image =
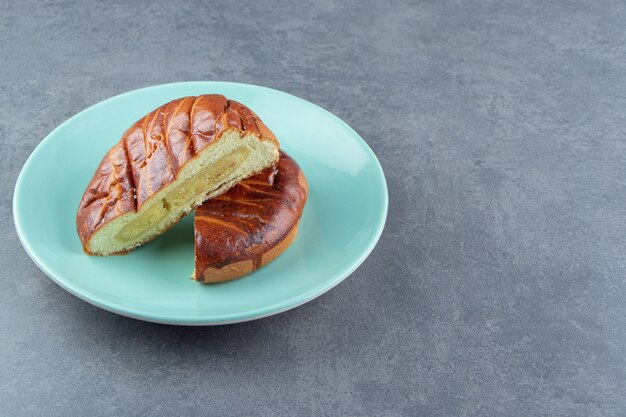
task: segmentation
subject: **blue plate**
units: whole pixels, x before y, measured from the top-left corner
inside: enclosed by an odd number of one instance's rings
[[[314,299],[339,283],[358,267],[373,249],[382,232],[386,218],[388,202],[387,187],[382,169],[373,152],[354,130],[334,115],[311,103],[283,92],[258,86],[223,82],[189,82],[161,85],[132,91],[98,103],[67,120],[46,137],[27,160],[17,181],[13,201],[14,219],[19,237],[27,252],[40,269],[63,288],[84,300],[104,309],[133,318],[169,324],[208,325],[238,322],[260,318],[287,310]],[[86,186],[102,157],[131,124],[155,108],[175,98],[206,93],[219,93],[246,104],[256,112],[280,140],[282,146],[301,166],[309,182],[310,195],[301,220],[298,237],[282,255],[265,267],[243,278],[221,284],[205,285],[194,282],[189,278],[194,266],[193,217],[189,215],[175,227],[155,240],[124,256],[91,257],[84,254],[74,226],[76,209]]]

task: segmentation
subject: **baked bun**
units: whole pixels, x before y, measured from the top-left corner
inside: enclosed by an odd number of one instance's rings
[[[266,169],[262,172],[241,182],[224,194],[206,201],[196,209],[194,222],[195,238],[195,268],[193,279],[207,283],[217,283],[243,276],[261,267],[277,257],[290,245],[296,236],[300,218],[308,195],[308,186],[302,171],[292,158],[281,151],[277,165]]]
[[[202,95],[177,99],[158,108],[135,123],[102,160],[86,190],[79,205],[76,222],[78,233],[86,253],[93,255],[108,255],[125,253],[157,236],[177,222],[181,217],[198,206],[206,199],[222,193],[241,180],[275,164],[279,156],[279,143],[273,134],[250,109],[221,95]]]

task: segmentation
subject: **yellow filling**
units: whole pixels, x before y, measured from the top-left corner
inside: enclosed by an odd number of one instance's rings
[[[179,212],[197,197],[217,188],[222,182],[244,162],[250,152],[249,148],[243,147],[237,149],[221,158],[216,162],[202,168],[194,175],[181,181],[173,187],[171,191],[162,195],[147,208],[143,210],[117,234],[116,239],[122,243],[135,241],[160,224],[169,215],[173,212]]]

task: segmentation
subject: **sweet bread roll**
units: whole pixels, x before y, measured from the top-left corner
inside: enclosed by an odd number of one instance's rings
[[[219,95],[202,95],[195,97],[185,97],[170,102],[158,108],[135,123],[106,155],[98,167],[81,200],[76,218],[78,234],[86,253],[93,255],[123,254],[152,239],[177,222],[181,217],[201,204],[205,199],[221,194],[239,181],[275,164],[279,156],[279,142],[255,113],[242,104]]]
[[[193,279],[207,283],[213,283],[227,281],[247,274],[261,267],[277,257],[290,245],[296,236],[300,218],[308,195],[308,187],[303,173],[294,160],[281,151],[279,161],[276,166],[268,168],[262,172],[241,182],[224,194],[206,201],[196,209],[194,222],[195,238],[195,268]]]

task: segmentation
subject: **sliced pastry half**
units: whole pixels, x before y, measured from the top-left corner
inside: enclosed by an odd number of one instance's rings
[[[308,186],[302,171],[292,158],[281,151],[278,163],[256,175],[244,180],[224,194],[206,201],[196,209],[194,222],[195,244],[195,270],[192,278],[207,283],[222,282],[243,276],[270,262],[286,250],[296,237],[299,223],[308,194]]]
[[[93,255],[122,254],[154,238],[173,225],[184,215],[193,210],[208,198],[221,194],[243,179],[260,172],[276,163],[279,157],[279,142],[254,112],[242,104],[219,95],[202,95],[177,99],[158,108],[138,121],[124,133],[121,139],[104,157],[87,187],[79,206],[76,220],[78,234],[86,253]]]

